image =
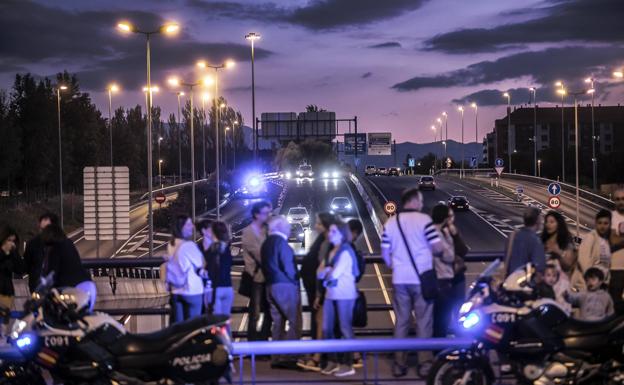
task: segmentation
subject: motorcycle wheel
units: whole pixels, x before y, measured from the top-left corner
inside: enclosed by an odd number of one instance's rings
[[[461,360],[454,361],[443,359],[437,359],[434,363],[427,378],[427,385],[491,385],[493,382],[493,374],[490,367],[487,363],[469,362],[461,362]]]

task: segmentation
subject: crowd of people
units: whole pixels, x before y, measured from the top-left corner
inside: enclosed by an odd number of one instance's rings
[[[237,293],[249,297],[247,340],[299,340],[302,336],[302,310],[301,281],[310,310],[310,332],[313,339],[354,338],[354,314],[360,294],[357,285],[364,272],[363,256],[369,251],[361,222],[355,219],[346,222],[339,216],[326,212],[317,213],[314,225],[317,235],[298,267],[294,251],[288,241],[291,225],[285,216],[273,214],[272,204],[261,200],[251,206],[251,222],[242,231],[241,250],[245,268]],[[538,208],[528,207],[523,214],[524,226],[510,234],[506,244],[503,264],[506,276],[530,263],[535,267],[536,292],[541,296],[553,298],[574,316],[587,320],[596,320],[624,310],[624,188],[614,193],[615,211],[601,210],[595,215],[595,227],[580,239],[573,237],[563,216],[554,210],[543,215]],[[453,332],[453,318],[465,299],[467,247],[457,226],[453,210],[444,204],[435,205],[429,214],[423,212],[423,195],[416,187],[402,193],[402,210],[385,222],[380,251],[386,264],[392,270],[393,302],[396,338],[406,338],[412,326],[412,313],[416,318],[415,335],[421,338],[450,336]],[[204,313],[230,315],[235,295],[232,280],[231,232],[226,222],[204,220],[194,224],[189,216],[179,216],[174,221],[161,276],[170,292],[171,322],[180,322]],[[24,256],[19,256],[19,235],[9,227],[0,230],[0,306],[11,309],[15,292],[11,278],[16,274],[28,274],[31,291],[36,287],[41,276],[54,272],[56,287],[75,286],[88,293],[94,306],[97,290],[89,272],[82,267],[79,255],[72,241],[68,239],[54,214],[46,213],[39,218],[39,233],[26,244]],[[272,368],[299,368],[341,377],[355,374],[355,369],[363,365],[360,354],[314,354],[304,357],[272,356]],[[396,352],[392,374],[397,377],[406,376],[408,367],[406,352]],[[431,363],[430,352],[419,352],[417,372],[424,377]]]

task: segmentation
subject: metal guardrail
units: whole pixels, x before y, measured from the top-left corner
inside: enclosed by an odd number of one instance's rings
[[[157,189],[153,189],[152,193],[154,194],[160,192],[166,193],[170,191],[174,191],[186,186],[190,186],[192,182],[185,182],[183,183],[182,183]],[[143,201],[147,199],[149,192],[148,192],[144,194],[139,198],[139,201]],[[201,183],[209,181],[207,177],[206,179],[199,179],[195,181],[196,184],[201,182]]]
[[[379,384],[379,367],[378,362],[379,354],[401,351],[409,352],[418,351],[432,351],[450,348],[468,348],[473,344],[473,340],[468,338],[433,338],[415,339],[374,339],[358,340],[354,339],[338,340],[315,340],[303,341],[297,340],[264,342],[266,341],[242,342],[233,342],[233,354],[239,358],[239,384],[244,384],[244,356],[249,354],[251,369],[251,384],[256,385],[256,356],[265,355],[298,355],[320,353],[343,353],[358,352],[362,354],[363,366],[361,371],[364,384],[369,384],[371,379],[373,384]],[[368,378],[367,358],[369,354],[373,354],[373,379]]]

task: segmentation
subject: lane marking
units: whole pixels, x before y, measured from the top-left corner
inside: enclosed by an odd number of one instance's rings
[[[386,202],[389,201],[385,195],[373,180],[367,178],[367,179],[380,194]]]
[[[383,294],[386,305],[391,305],[391,303],[389,295],[381,274],[379,267],[377,263],[373,264],[375,271],[376,275]],[[396,319],[395,314],[393,310],[390,310],[389,313],[393,326],[396,324]]]

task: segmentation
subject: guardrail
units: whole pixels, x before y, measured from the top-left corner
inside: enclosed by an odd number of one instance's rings
[[[169,191],[176,190],[181,188],[185,186],[189,186],[193,183],[191,182],[186,182],[182,183],[166,187],[157,189],[153,189],[152,191],[153,195],[155,193],[161,192],[166,193]],[[142,201],[146,200],[148,195],[149,195],[149,191],[140,197],[139,200]],[[208,178],[204,179],[199,179],[195,181],[196,184],[202,182],[207,182]]]
[[[461,349],[470,347],[473,343],[473,339],[465,338],[431,338],[415,339],[374,339],[358,340],[354,339],[338,340],[315,340],[303,341],[297,340],[264,342],[266,341],[242,342],[233,342],[233,354],[239,358],[239,384],[244,384],[244,356],[249,354],[251,369],[251,384],[256,385],[256,356],[267,355],[297,355],[321,353],[347,353],[358,352],[362,353],[363,367],[361,371],[364,384],[369,384],[367,358],[369,354],[373,354],[373,373],[372,384],[379,384],[379,354],[401,351],[409,352],[420,351],[433,351],[451,348]]]

